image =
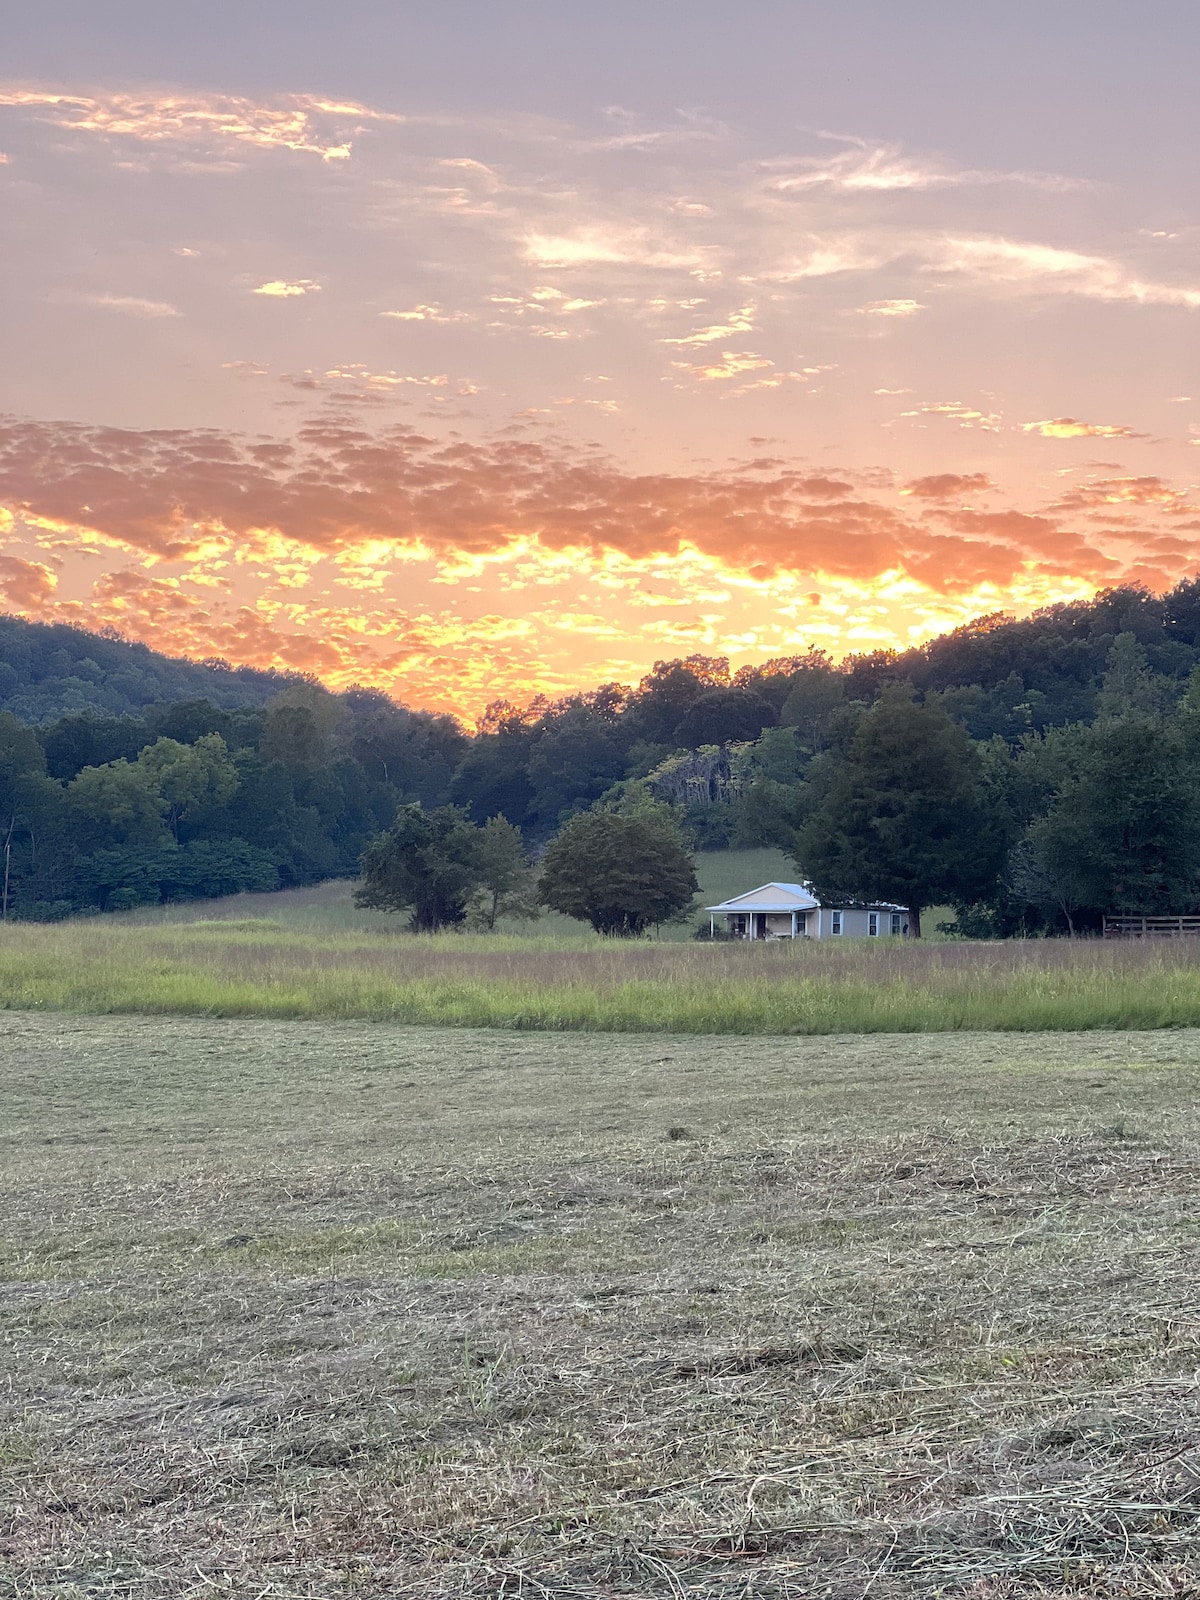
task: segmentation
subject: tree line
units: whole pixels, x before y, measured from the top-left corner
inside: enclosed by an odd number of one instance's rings
[[[128,672],[124,643],[0,618],[0,662],[14,674],[0,719],[0,830],[3,916],[39,917],[307,883],[357,872],[386,835],[446,809],[500,854],[501,824],[523,863],[516,883],[496,889],[471,866],[471,884],[446,921],[470,918],[484,926],[537,904],[526,863],[541,858],[543,892],[556,841],[581,817],[656,817],[684,849],[777,845],[826,897],[882,899],[908,905],[914,926],[930,905],[952,905],[960,932],[987,936],[1092,930],[1105,911],[1192,911],[1200,898],[1200,719],[1200,580],[1158,598],[1137,589],[1113,590],[1091,602],[1051,607],[1024,621],[988,617],[913,651],[857,656],[837,667],[818,650],[735,671],[719,656],[658,662],[634,689],[614,684],[554,701],[491,705],[472,735],[451,718],[407,709],[367,688],[334,695],[295,675],[256,674],[240,704],[198,695],[112,712],[92,704],[40,719],[13,714],[13,705],[45,703],[52,671],[90,659],[105,685],[101,646],[111,645]],[[224,664],[173,663],[138,647],[149,695],[157,672],[213,672],[220,696],[233,697],[238,675]]]

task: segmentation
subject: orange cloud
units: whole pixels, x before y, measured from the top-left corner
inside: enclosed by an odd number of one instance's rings
[[[917,478],[907,483],[901,491],[902,495],[938,501],[956,497],[966,493],[991,491],[995,486],[987,474],[981,472],[969,474],[941,473]]]
[[[0,556],[0,592],[6,605],[16,610],[36,614],[42,611],[54,595],[56,580],[54,572],[46,565],[11,556]]]
[[[488,438],[439,440],[403,424],[371,430],[330,415],[286,438],[243,437],[215,430],[129,430],[13,420],[0,424],[0,500],[13,514],[0,586],[10,608],[93,626],[107,624],[177,653],[312,670],[333,683],[380,681],[423,703],[466,712],[498,693],[569,689],[605,676],[633,675],[671,640],[778,654],[816,641],[835,651],[924,637],[980,612],[1079,595],[1143,567],[1178,573],[1200,546],[1177,515],[1187,504],[1158,479],[1102,479],[1038,515],[1009,506],[981,512],[962,501],[995,488],[985,474],[928,474],[905,485],[909,505],[897,507],[891,478],[875,474],[881,494],[764,456],[729,471],[638,474],[600,454],[513,432]],[[1109,504],[1168,521],[1123,539],[1096,512]],[[53,570],[35,559],[39,545],[72,567],[67,598],[56,598]],[[431,604],[431,585],[457,585],[453,607]],[[83,562],[99,558],[110,566],[98,578]]]
[[[961,402],[948,402],[926,403],[902,413],[903,417],[916,417],[926,415],[945,417],[957,421],[963,428],[978,428],[984,431],[999,432],[1002,419],[997,413],[984,413]]]
[[[0,503],[38,525],[80,531],[158,562],[178,562],[220,549],[269,563],[279,558],[274,539],[329,557],[367,545],[399,562],[426,560],[467,571],[480,560],[505,559],[520,551],[641,561],[677,559],[690,550],[729,569],[756,575],[830,573],[864,577],[926,561],[937,535],[878,500],[854,497],[850,484],[801,472],[631,475],[595,451],[574,453],[525,437],[443,443],[400,424],[373,433],[336,418],[312,422],[292,440],[245,439],[215,430],[132,430],[14,421],[0,428]],[[1037,556],[1073,552],[1087,572],[1087,556],[1076,535],[1048,516],[960,511],[951,517],[957,532],[981,534]],[[914,479],[912,493],[928,500],[987,486],[982,474]]]
[[[1023,423],[1022,430],[1028,433],[1032,432],[1048,438],[1067,439],[1084,437],[1093,438],[1143,438],[1147,435],[1137,433],[1129,426],[1087,423],[1068,417]]]
[[[1056,502],[1056,509],[1098,511],[1111,507],[1130,506],[1156,506],[1175,512],[1194,513],[1198,507],[1189,503],[1185,492],[1171,489],[1157,474],[1147,476],[1100,479],[1074,486]]]

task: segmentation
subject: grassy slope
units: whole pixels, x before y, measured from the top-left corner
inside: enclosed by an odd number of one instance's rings
[[[6,1355],[0,1398],[0,1592],[26,1598],[357,1595],[782,1600],[786,1596],[1171,1596],[1196,1593],[1200,1332],[1194,1309],[1200,1040],[1197,1034],[802,1041],[537,1037],[352,1025],[9,1017],[0,1040],[0,1319]]]
[[[121,919],[141,922],[188,921],[218,917],[270,917],[288,924],[329,931],[394,929],[403,919],[356,910],[352,903],[353,884],[340,879],[302,890],[292,890],[266,895],[234,895],[218,901],[195,902],[138,911]],[[697,853],[696,862],[700,905],[712,904],[770,881],[793,881],[798,873],[794,862],[778,850],[763,849]],[[534,924],[518,921],[501,922],[500,931],[514,937],[590,939],[590,929],[569,918],[547,911]],[[697,926],[708,926],[708,915],[699,912],[685,923],[660,929],[657,938],[668,943],[690,940]]]

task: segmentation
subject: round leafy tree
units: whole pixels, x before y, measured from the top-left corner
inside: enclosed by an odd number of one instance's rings
[[[578,920],[588,921],[597,932],[612,936],[636,936],[652,925],[670,920],[688,907],[698,889],[692,860],[670,820],[651,815],[587,812],[571,818],[545,852],[539,893],[543,903]]]
[[[373,839],[362,856],[363,883],[354,896],[357,906],[386,911],[409,910],[412,930],[426,933],[463,922],[469,898],[480,884],[479,833],[464,811],[450,805],[424,811],[419,804],[401,805],[391,828]]]

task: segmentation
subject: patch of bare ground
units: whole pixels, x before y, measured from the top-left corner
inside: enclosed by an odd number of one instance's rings
[[[1185,1596],[1200,1586],[1199,1036],[1190,1032],[792,1039],[500,1034],[385,1026],[8,1015],[0,1043],[0,1325],[0,1595],[32,1597],[604,1596],[689,1597]]]

